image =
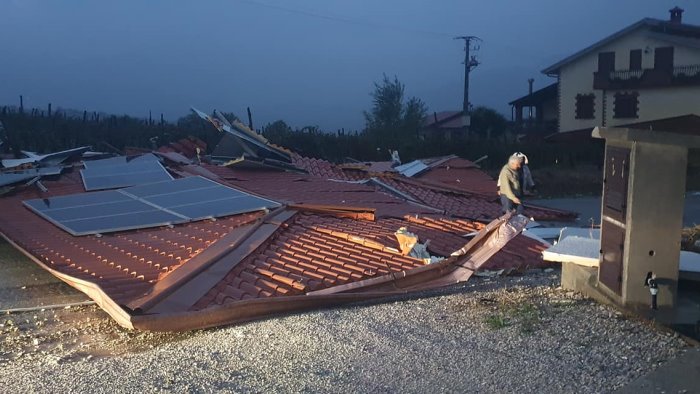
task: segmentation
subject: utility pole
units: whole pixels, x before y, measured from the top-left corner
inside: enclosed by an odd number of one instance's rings
[[[534,78],[529,78],[528,81],[529,86],[528,95],[530,101],[529,112],[529,120],[531,123],[533,116],[532,99]]]
[[[464,93],[463,110],[465,115],[470,114],[469,89],[469,76],[471,71],[479,65],[479,63],[475,56],[470,55],[471,50],[475,51],[479,49],[479,45],[474,45],[472,44],[482,40],[475,36],[460,36],[453,38],[456,39],[465,41],[465,58],[464,63],[465,67],[464,88]]]

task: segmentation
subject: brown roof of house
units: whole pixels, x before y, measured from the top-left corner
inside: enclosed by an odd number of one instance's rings
[[[37,263],[61,279],[89,295],[118,322],[126,327],[157,330],[181,330],[233,323],[269,315],[435,287],[466,280],[477,268],[523,269],[544,264],[540,252],[545,245],[518,234],[524,224],[519,218],[498,217],[500,208],[495,198],[460,190],[449,184],[454,169],[475,170],[473,163],[452,158],[431,160],[448,182],[436,185],[391,174],[370,177],[366,171],[345,170],[328,162],[295,156],[294,161],[309,174],[268,169],[259,170],[168,162],[170,172],[181,177],[201,175],[231,187],[279,201],[285,205],[272,212],[260,211],[178,225],[78,237],[69,234],[25,208],[22,200],[85,193],[77,167],[55,180],[43,180],[47,193],[32,186],[18,187],[0,200],[0,233]],[[416,234],[432,255],[446,258],[440,262],[426,265],[423,260],[402,254],[394,233],[402,227]],[[566,213],[543,210],[543,214],[567,218]],[[477,237],[465,236],[479,230]]]
[[[501,206],[496,193],[496,182],[471,161],[454,156],[423,159],[429,168],[412,179],[393,173],[378,174],[356,169],[348,170],[324,160],[304,158],[298,155],[294,160],[295,164],[308,171],[309,175],[272,171],[246,172],[219,166],[203,166],[237,187],[276,200],[295,203],[304,202],[311,204],[359,206],[375,208],[379,216],[400,217],[407,214],[433,214],[440,213],[456,217],[488,221],[497,218],[501,213]],[[575,219],[575,213],[540,207],[530,206],[525,213],[537,220],[567,221]]]
[[[429,167],[427,170],[416,175],[416,179],[432,183],[436,183],[454,187],[465,192],[489,196],[493,196],[496,190],[496,182],[478,166],[472,162],[468,160],[454,156],[445,157],[447,158],[426,163]]]
[[[214,221],[203,221],[174,226],[82,237],[74,237],[22,207],[21,201],[36,194],[33,189],[26,189],[0,200],[0,230],[5,237],[57,276],[91,296],[122,325],[138,328],[140,316],[148,315],[146,327],[162,329],[203,327],[210,324],[197,319],[180,321],[177,325],[154,322],[155,316],[206,310],[245,300],[300,296],[313,292],[425,267],[422,260],[402,255],[393,234],[401,226],[417,233],[421,241],[436,240],[429,250],[437,255],[446,256],[468,242],[461,236],[484,226],[473,222],[444,219],[392,218],[367,220],[335,216],[331,210],[326,214],[287,209],[267,214],[260,212],[232,216]],[[64,182],[45,182],[51,196],[75,192],[80,188]],[[524,262],[495,258],[496,266],[509,265],[514,268],[542,264],[540,257],[531,256]],[[443,231],[437,223],[450,222]],[[230,321],[238,321],[237,314],[229,316]]]
[[[423,124],[424,129],[460,129],[465,127],[464,121],[462,115],[464,111],[444,111],[440,112],[434,113],[425,117]]]
[[[532,94],[528,94],[520,97],[508,103],[513,106],[535,106],[549,100],[558,100],[558,81],[545,87],[532,92]]]

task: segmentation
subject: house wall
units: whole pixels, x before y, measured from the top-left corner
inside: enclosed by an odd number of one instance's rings
[[[542,107],[543,121],[553,121],[557,120],[558,114],[558,104],[556,99],[543,102]]]
[[[674,46],[674,66],[691,65],[700,64],[700,49],[676,45],[653,36],[644,29],[638,29],[596,50],[560,68],[560,110],[559,131],[568,131],[601,126],[613,126],[665,118],[693,113],[700,114],[700,86],[673,87],[635,90],[639,95],[639,110],[637,118],[614,119],[614,99],[615,93],[624,91],[605,91],[593,89],[593,74],[598,68],[598,53],[615,51],[615,70],[629,70],[629,51],[635,49],[642,49],[642,69],[649,69],[654,67],[654,48],[659,47]],[[576,119],[576,94],[588,94],[595,94],[594,119]],[[648,53],[643,52],[648,47]]]

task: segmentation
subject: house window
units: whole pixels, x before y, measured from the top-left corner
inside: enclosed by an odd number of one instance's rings
[[[598,54],[598,72],[600,73],[611,72],[615,70],[615,52],[602,52]]]
[[[636,92],[629,93],[616,93],[614,97],[614,118],[638,118],[638,105],[639,101],[638,98],[639,94]]]
[[[640,49],[630,50],[630,62],[629,69],[632,70],[641,70],[642,68],[642,50]]]
[[[654,55],[654,68],[658,70],[668,71],[669,72],[673,70],[674,62],[673,60],[674,56],[674,47],[659,47],[655,48]]]
[[[578,94],[576,97],[576,119],[594,119],[594,110],[595,94]]]

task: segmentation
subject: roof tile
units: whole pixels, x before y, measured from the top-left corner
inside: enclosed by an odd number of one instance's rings
[[[236,260],[227,260],[228,253],[238,253],[237,243],[226,241],[226,245],[217,242],[242,226],[253,228],[252,222],[264,223],[261,228],[270,228],[264,212],[230,216],[212,221],[202,221],[174,226],[122,232],[97,236],[73,237],[21,206],[23,199],[83,192],[80,176],[74,170],[57,180],[44,182],[50,192],[43,194],[32,188],[20,190],[14,195],[0,198],[0,231],[48,266],[70,276],[97,284],[116,304],[127,304],[151,292],[158,283],[166,284],[190,270],[188,262],[198,256],[216,255],[212,250],[224,250],[209,263],[232,261],[232,266],[215,278],[216,283],[202,288],[193,302],[192,310],[202,310],[215,305],[223,305],[246,299],[295,295],[423,266],[422,260],[400,254],[395,233],[401,226],[416,234],[421,242],[430,241],[429,250],[433,255],[448,256],[468,242],[466,235],[484,226],[468,218],[486,218],[498,215],[499,205],[484,197],[443,190],[416,180],[407,181],[399,177],[382,177],[393,187],[428,205],[447,211],[452,217],[436,216],[436,210],[408,203],[401,198],[366,184],[347,182],[360,175],[349,170],[340,170],[328,162],[299,158],[311,170],[329,177],[344,176],[343,182],[330,181],[317,176],[290,172],[240,170],[214,166],[182,166],[183,171],[197,167],[218,181],[276,200],[297,203],[369,208],[378,210],[374,220],[368,220],[301,211],[260,237],[249,253]],[[525,237],[517,237],[489,261],[492,267],[518,268],[542,264],[539,243]],[[469,164],[456,162],[467,169]]]

